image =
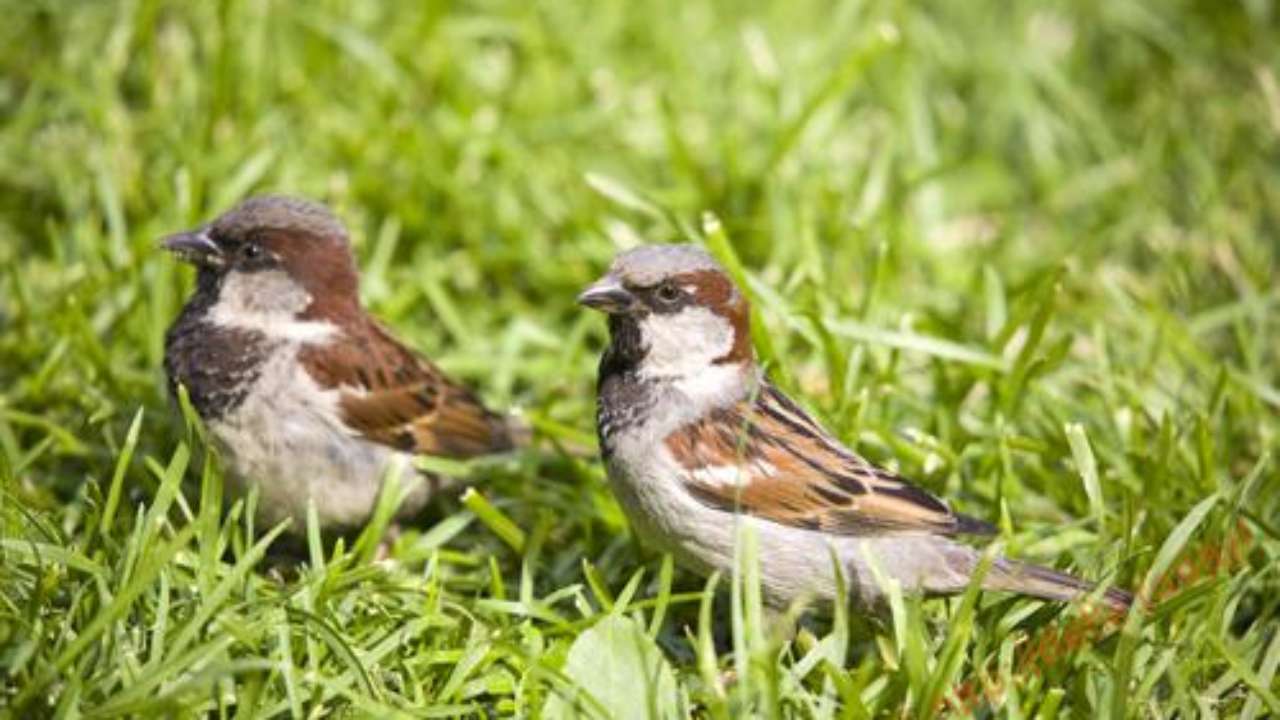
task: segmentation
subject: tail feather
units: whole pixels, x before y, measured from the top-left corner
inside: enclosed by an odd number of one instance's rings
[[[1066,573],[1042,566],[1002,558],[992,569],[985,584],[989,589],[1013,592],[1050,600],[1070,602],[1087,596],[1095,591],[1097,585]],[[1119,588],[1105,588],[1100,597],[1112,609],[1123,612],[1128,610],[1134,599],[1132,593]]]

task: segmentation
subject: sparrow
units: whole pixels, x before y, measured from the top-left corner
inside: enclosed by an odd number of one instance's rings
[[[413,516],[449,479],[415,469],[413,460],[420,454],[461,460],[514,449],[521,432],[514,420],[489,411],[471,391],[449,378],[427,359],[400,342],[362,307],[359,297],[359,275],[345,227],[329,210],[314,202],[290,197],[266,196],[249,198],[208,224],[164,239],[161,245],[196,268],[195,290],[166,334],[164,364],[172,394],[182,385],[224,460],[231,493],[242,496],[255,486],[259,489],[258,518],[270,525],[291,519],[290,532],[305,532],[308,504],[313,502],[323,529],[354,529],[366,523],[388,473],[397,473],[404,496],[398,518]]]
[[[893,472],[874,465],[844,445],[767,379],[754,357],[748,300],[721,266],[704,250],[691,244],[637,247],[616,257],[608,273],[578,296],[579,304],[607,313],[610,340],[598,367],[597,432],[609,482],[641,543],[671,554],[677,563],[703,574],[733,570],[736,540],[746,525],[756,535],[763,600],[779,610],[806,599],[829,603],[837,599],[837,566],[853,603],[870,608],[884,608],[886,579],[898,582],[904,592],[930,595],[963,593],[978,567],[983,552],[960,541],[961,535],[990,536],[997,531],[987,522],[953,511],[947,503]],[[1070,601],[1093,592],[1093,584],[1056,570],[996,556],[982,583],[982,589],[1012,592],[1049,600]],[[1100,598],[1115,609],[1129,606],[1133,596],[1119,589],[1107,589]]]

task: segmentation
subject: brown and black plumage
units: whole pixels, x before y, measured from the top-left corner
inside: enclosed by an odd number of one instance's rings
[[[837,593],[837,568],[855,600],[871,606],[883,600],[886,581],[920,593],[957,593],[968,587],[982,557],[977,549],[959,541],[961,536],[994,534],[991,524],[954,511],[947,503],[893,472],[880,468],[850,450],[769,382],[753,357],[749,303],[724,270],[701,248],[679,245],[638,247],[617,257],[608,273],[579,297],[581,303],[609,315],[610,344],[601,359],[597,413],[600,442],[612,487],[641,539],[698,571],[731,573],[745,531],[756,535],[762,588],[767,602],[781,606],[809,596],[831,601]],[[1057,600],[1074,600],[1094,590],[1092,584],[1062,572],[997,556],[982,587]],[[1101,593],[1102,600],[1118,608],[1130,604],[1130,594],[1109,588]]]
[[[167,334],[165,366],[172,386],[184,385],[224,456],[234,489],[259,488],[261,514],[268,523],[289,518],[300,531],[310,502],[325,526],[357,526],[367,518],[388,472],[399,472],[406,494],[402,508],[407,515],[422,507],[443,479],[417,471],[412,460],[419,454],[464,459],[511,450],[519,441],[519,424],[486,408],[475,394],[394,337],[361,307],[358,271],[345,228],[326,208],[310,201],[284,197],[250,198],[205,226],[167,238],[164,246],[197,268],[196,290]]]

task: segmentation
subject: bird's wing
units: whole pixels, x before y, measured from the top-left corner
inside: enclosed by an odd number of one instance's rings
[[[719,509],[749,514],[782,524],[845,535],[862,535],[889,532],[929,532],[939,534],[993,534],[996,530],[987,523],[952,511],[944,502],[892,472],[878,468],[841,445],[800,408],[770,384],[764,383],[756,397],[686,426],[666,437],[666,446],[685,471],[681,479],[687,491],[704,504]]]
[[[371,322],[358,333],[346,333],[341,340],[321,347],[307,347],[300,358],[320,385],[340,390],[339,404],[344,422],[363,438],[411,453],[461,459],[513,449],[516,443],[516,429],[510,419],[489,411],[468,389],[454,382],[422,356],[406,348],[375,323]]]

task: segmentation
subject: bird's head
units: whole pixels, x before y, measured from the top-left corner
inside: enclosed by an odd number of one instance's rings
[[[692,380],[716,370],[744,370],[753,366],[748,301],[723,268],[704,250],[694,245],[652,245],[637,248],[618,255],[607,273],[578,297],[579,304],[608,313],[611,341],[609,352],[613,361],[635,369],[641,376],[681,381]]]
[[[217,288],[221,298],[246,309],[268,314],[297,316],[317,301],[324,305],[345,307],[358,302],[358,273],[345,228],[331,212],[321,205],[308,200],[278,196],[262,196],[249,198],[206,225],[164,238],[162,246],[197,267],[201,285],[210,284]]]

